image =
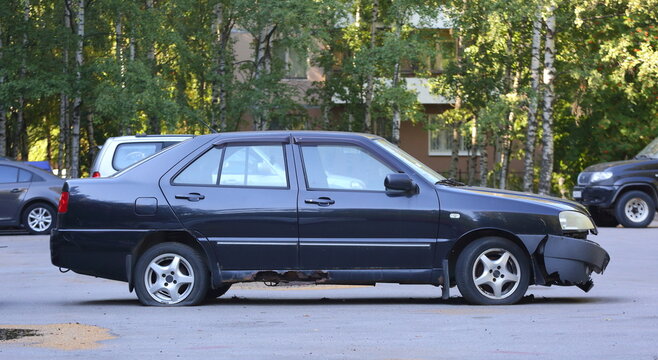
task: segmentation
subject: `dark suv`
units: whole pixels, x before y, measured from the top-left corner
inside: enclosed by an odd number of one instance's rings
[[[590,212],[598,226],[616,226],[621,223],[624,227],[646,227],[653,221],[658,203],[658,137],[647,146],[632,160],[603,163],[590,166],[578,175],[578,185],[574,187],[573,194],[574,199],[589,207]]]

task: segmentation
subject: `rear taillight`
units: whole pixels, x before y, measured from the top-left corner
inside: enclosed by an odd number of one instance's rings
[[[100,172],[96,171],[93,172],[91,177],[93,178],[97,178],[101,177],[101,176]]]
[[[65,213],[68,211],[69,197],[69,192],[64,190],[61,194],[58,207],[58,213]]]

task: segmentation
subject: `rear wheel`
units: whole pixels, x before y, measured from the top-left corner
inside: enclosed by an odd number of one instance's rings
[[[204,300],[208,290],[209,278],[207,267],[199,253],[189,246],[178,243],[163,243],[154,246],[146,251],[139,259],[136,265],[134,282],[137,295],[141,303],[145,305],[162,306],[172,306],[195,305]]]
[[[644,192],[635,190],[625,193],[618,199],[615,205],[615,211],[617,220],[625,227],[636,228],[641,228],[646,227],[653,221],[655,214],[655,203],[653,198]]]
[[[32,234],[49,234],[55,223],[56,215],[54,208],[48,204],[42,203],[35,203],[26,208],[23,212],[22,221],[23,226]]]
[[[496,305],[513,304],[519,301],[525,294],[529,285],[530,273],[530,264],[527,255],[515,244],[509,240],[497,237],[485,237],[473,242],[466,247],[457,259],[456,268],[456,279],[459,290],[468,303],[479,305]]]

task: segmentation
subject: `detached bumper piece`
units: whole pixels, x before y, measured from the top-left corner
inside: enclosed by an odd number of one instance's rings
[[[573,285],[577,286],[586,292],[592,288],[593,283],[590,277],[592,271],[598,273],[603,273],[610,260],[609,254],[596,243],[592,241],[560,236],[548,235],[543,250],[543,259],[548,279],[554,280],[558,285]]]

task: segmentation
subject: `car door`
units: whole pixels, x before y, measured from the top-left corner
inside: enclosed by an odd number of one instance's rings
[[[23,201],[30,186],[31,173],[13,166],[4,165],[0,165],[0,223],[7,224],[17,224],[20,220],[20,209]]]
[[[434,251],[438,233],[439,207],[436,192],[427,184],[419,183],[419,192],[414,194],[403,194],[387,192],[384,186],[385,176],[401,171],[383,156],[377,154],[377,149],[358,142],[305,138],[296,139],[297,165],[302,171],[298,171],[300,191],[299,202],[300,268],[308,269],[428,269],[433,267]]]
[[[205,150],[170,177],[165,176],[161,181],[161,186],[175,213],[186,228],[212,241],[221,269],[228,270],[296,269],[298,265],[297,202],[297,187],[294,175],[289,174],[292,156],[288,137],[276,138],[260,137],[254,140],[222,143]]]

